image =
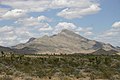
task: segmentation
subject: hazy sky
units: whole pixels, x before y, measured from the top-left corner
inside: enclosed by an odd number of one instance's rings
[[[77,33],[83,36],[93,40],[97,40],[103,42],[109,43],[115,46],[120,46],[120,0],[0,0],[0,45],[7,46],[12,46],[17,44],[26,42],[29,38],[34,37],[40,37],[44,35],[50,35],[55,34],[59,32],[63,29],[67,29],[72,30]]]

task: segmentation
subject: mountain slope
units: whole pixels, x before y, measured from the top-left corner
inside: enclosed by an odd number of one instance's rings
[[[109,51],[107,51],[103,49],[100,49],[94,52],[92,54],[94,54],[94,55],[115,55],[115,53],[118,53],[118,51],[115,50],[109,50]],[[116,55],[117,55],[117,54]]]
[[[0,46],[0,51],[11,52],[13,50],[8,47],[6,47]]]
[[[44,36],[40,38],[36,38],[35,40],[35,38],[30,40],[26,43],[22,44],[19,44],[15,46],[13,46],[13,48],[18,49],[22,49],[26,48],[30,50],[31,50],[31,49],[36,51],[35,53],[41,54],[42,52],[42,54],[47,53],[57,53],[55,54],[64,53],[70,54],[75,53],[91,53],[97,50],[102,48],[102,49],[106,50],[106,51],[115,49],[112,45],[99,42],[98,42],[94,40],[90,40],[81,36],[77,34],[72,31],[70,31],[65,29],[63,30],[59,33],[55,35],[51,36]]]

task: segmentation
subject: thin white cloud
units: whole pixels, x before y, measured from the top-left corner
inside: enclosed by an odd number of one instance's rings
[[[85,36],[89,36],[93,35],[93,32],[89,32],[91,31],[84,33]]]
[[[46,21],[50,22],[53,21],[49,18],[45,16],[42,15],[37,17],[39,19],[37,20],[43,22]]]
[[[26,11],[21,9],[16,9],[8,11],[3,15],[0,17],[3,19],[13,19],[20,18],[26,16]]]
[[[53,29],[48,23],[44,23],[42,28],[41,26],[38,30],[39,31],[44,31],[42,32],[47,31],[52,31]]]
[[[82,17],[87,15],[94,14],[100,11],[100,9],[98,5],[92,4],[94,5],[89,6],[86,8],[78,8],[80,7],[74,8],[67,8],[58,13],[57,15],[68,19],[78,18],[82,18]]]
[[[93,28],[91,27],[84,28],[80,27],[79,26],[76,30],[77,33],[82,34],[80,33],[84,34],[82,35],[86,37],[91,36],[93,35],[93,31],[92,33]]]
[[[20,24],[24,26],[25,27],[36,26],[40,24],[37,18],[32,17],[26,18],[28,17],[20,19],[19,19],[14,23],[19,24]]]

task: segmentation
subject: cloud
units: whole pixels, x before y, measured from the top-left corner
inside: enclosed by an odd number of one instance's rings
[[[37,1],[31,0],[14,0],[10,1],[6,0],[8,1],[2,1],[1,4],[10,6],[14,9],[18,9],[25,10],[29,13],[30,12],[42,12],[53,9],[62,9],[62,11],[58,12],[57,16],[58,16],[68,19],[79,18],[92,14],[94,14],[100,11],[101,10],[100,5],[97,1],[98,0],[35,0]]]
[[[43,25],[44,26],[38,29],[40,31],[52,31],[53,29],[48,23],[44,23]]]
[[[0,20],[2,20],[2,16],[8,11],[10,10],[7,8],[0,8]]]
[[[88,31],[90,32],[85,32],[84,34],[85,36],[89,36],[93,35],[93,32],[92,32]]]
[[[40,32],[43,31],[41,32],[47,31],[51,31],[53,28],[47,23],[49,22],[53,21],[52,20],[45,16],[41,15],[42,16],[34,17],[28,17],[20,19],[19,19],[16,21],[14,22],[17,24],[18,26],[18,24],[22,26],[27,27],[27,29],[31,30],[35,30]]]
[[[1,15],[9,10],[10,9],[4,8],[0,8],[0,15]]]
[[[22,9],[26,10],[30,12],[41,12],[45,11],[48,7],[50,2],[52,1],[50,0],[35,0],[37,1],[31,0],[12,0],[10,1],[6,0],[8,1],[5,0],[1,2],[1,4],[10,6],[14,9],[17,8],[18,9]]]
[[[93,28],[91,27],[83,28],[79,27],[77,30],[77,31],[82,32],[87,32],[93,30]]]
[[[27,41],[31,36],[32,38],[32,33],[31,33],[26,29],[22,27],[6,26],[2,26],[4,27],[0,27],[0,45],[9,46],[17,44],[22,42],[23,44],[23,41]]]
[[[22,18],[17,20],[18,21],[15,21],[16,24],[23,25],[25,27],[36,26],[40,24],[38,20],[38,18],[30,17],[28,18],[27,16],[26,18]]]
[[[51,23],[52,20],[45,16],[41,15],[42,16],[34,17],[28,17],[20,19],[14,22],[18,25],[18,24],[25,27],[30,30],[34,32],[36,32],[37,35],[37,32],[40,33],[48,31],[48,32],[54,29],[48,24],[49,20]]]
[[[7,46],[12,46],[16,44],[23,43],[27,41],[28,41],[29,38],[34,37],[39,37],[45,34],[50,34],[48,33],[54,29],[47,23],[52,20],[47,17],[42,15],[41,16],[35,17],[30,17],[20,18],[16,21],[14,22],[14,26],[1,26],[0,29],[0,45]]]
[[[12,34],[14,34],[14,30],[13,32],[14,28],[10,26],[3,26],[5,27],[0,27],[0,44],[3,45],[7,46],[11,43],[8,43],[8,40],[10,42],[14,40],[16,37],[16,36]]]
[[[87,36],[92,36],[93,34],[92,30],[94,29],[91,27],[84,28],[82,27],[78,27],[76,30],[77,33],[82,34],[84,35],[82,36],[89,37]]]
[[[120,28],[120,20],[119,22],[116,22],[111,26],[115,28]]]
[[[75,29],[76,27],[73,23],[61,22],[60,23],[59,22],[55,28],[58,29],[58,28],[63,29],[63,28],[66,29]]]
[[[94,5],[89,6],[86,8],[78,8],[80,7],[74,8],[67,8],[58,13],[57,15],[63,17],[67,19],[79,18],[83,18],[82,17],[87,15],[94,14],[100,11],[100,9],[98,5],[92,4]]]
[[[77,28],[77,26],[75,24],[66,22],[59,22],[55,27],[53,33],[57,33],[61,31],[63,29],[73,30]]]
[[[115,46],[119,46],[120,44],[119,40],[120,42],[120,31],[119,22],[115,22],[110,29],[104,32],[99,35],[96,36],[95,39],[106,43],[110,43]]]
[[[52,0],[50,5],[52,9],[53,8],[66,8],[64,7],[73,8],[77,8],[75,7],[83,8],[87,7],[93,4],[99,4],[95,1],[97,0]]]
[[[49,18],[45,16],[41,15],[42,16],[38,16],[38,21],[42,21],[42,22],[46,21],[50,22],[53,21]]]
[[[16,9],[8,11],[3,15],[2,14],[2,18],[5,19],[14,19],[18,18],[23,17],[26,15],[26,11],[21,9]]]
[[[7,26],[2,27],[0,29],[0,33],[4,33],[12,31],[14,28],[9,26],[10,27]]]
[[[28,27],[33,26],[31,27],[39,26],[43,26],[44,22],[46,25],[47,22],[52,21],[52,20],[45,16],[41,15],[42,16],[34,17],[28,17],[19,19],[16,21],[15,22],[16,24],[20,24],[24,26],[24,27]]]

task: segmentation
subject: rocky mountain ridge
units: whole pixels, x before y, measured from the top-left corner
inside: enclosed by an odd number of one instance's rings
[[[87,53],[92,53],[100,49],[102,49],[106,51],[115,50],[115,47],[109,44],[107,44],[93,40],[90,40],[77,34],[72,31],[65,29],[64,29],[59,33],[51,36],[47,36],[47,35],[40,38],[31,38],[28,42],[23,44],[19,44],[15,46],[11,47],[15,49],[20,49],[28,51],[30,50],[34,50],[34,53],[39,54],[46,54],[46,53],[50,54],[54,53],[58,54],[62,53],[65,54],[63,53],[67,54],[80,53],[89,54]]]

